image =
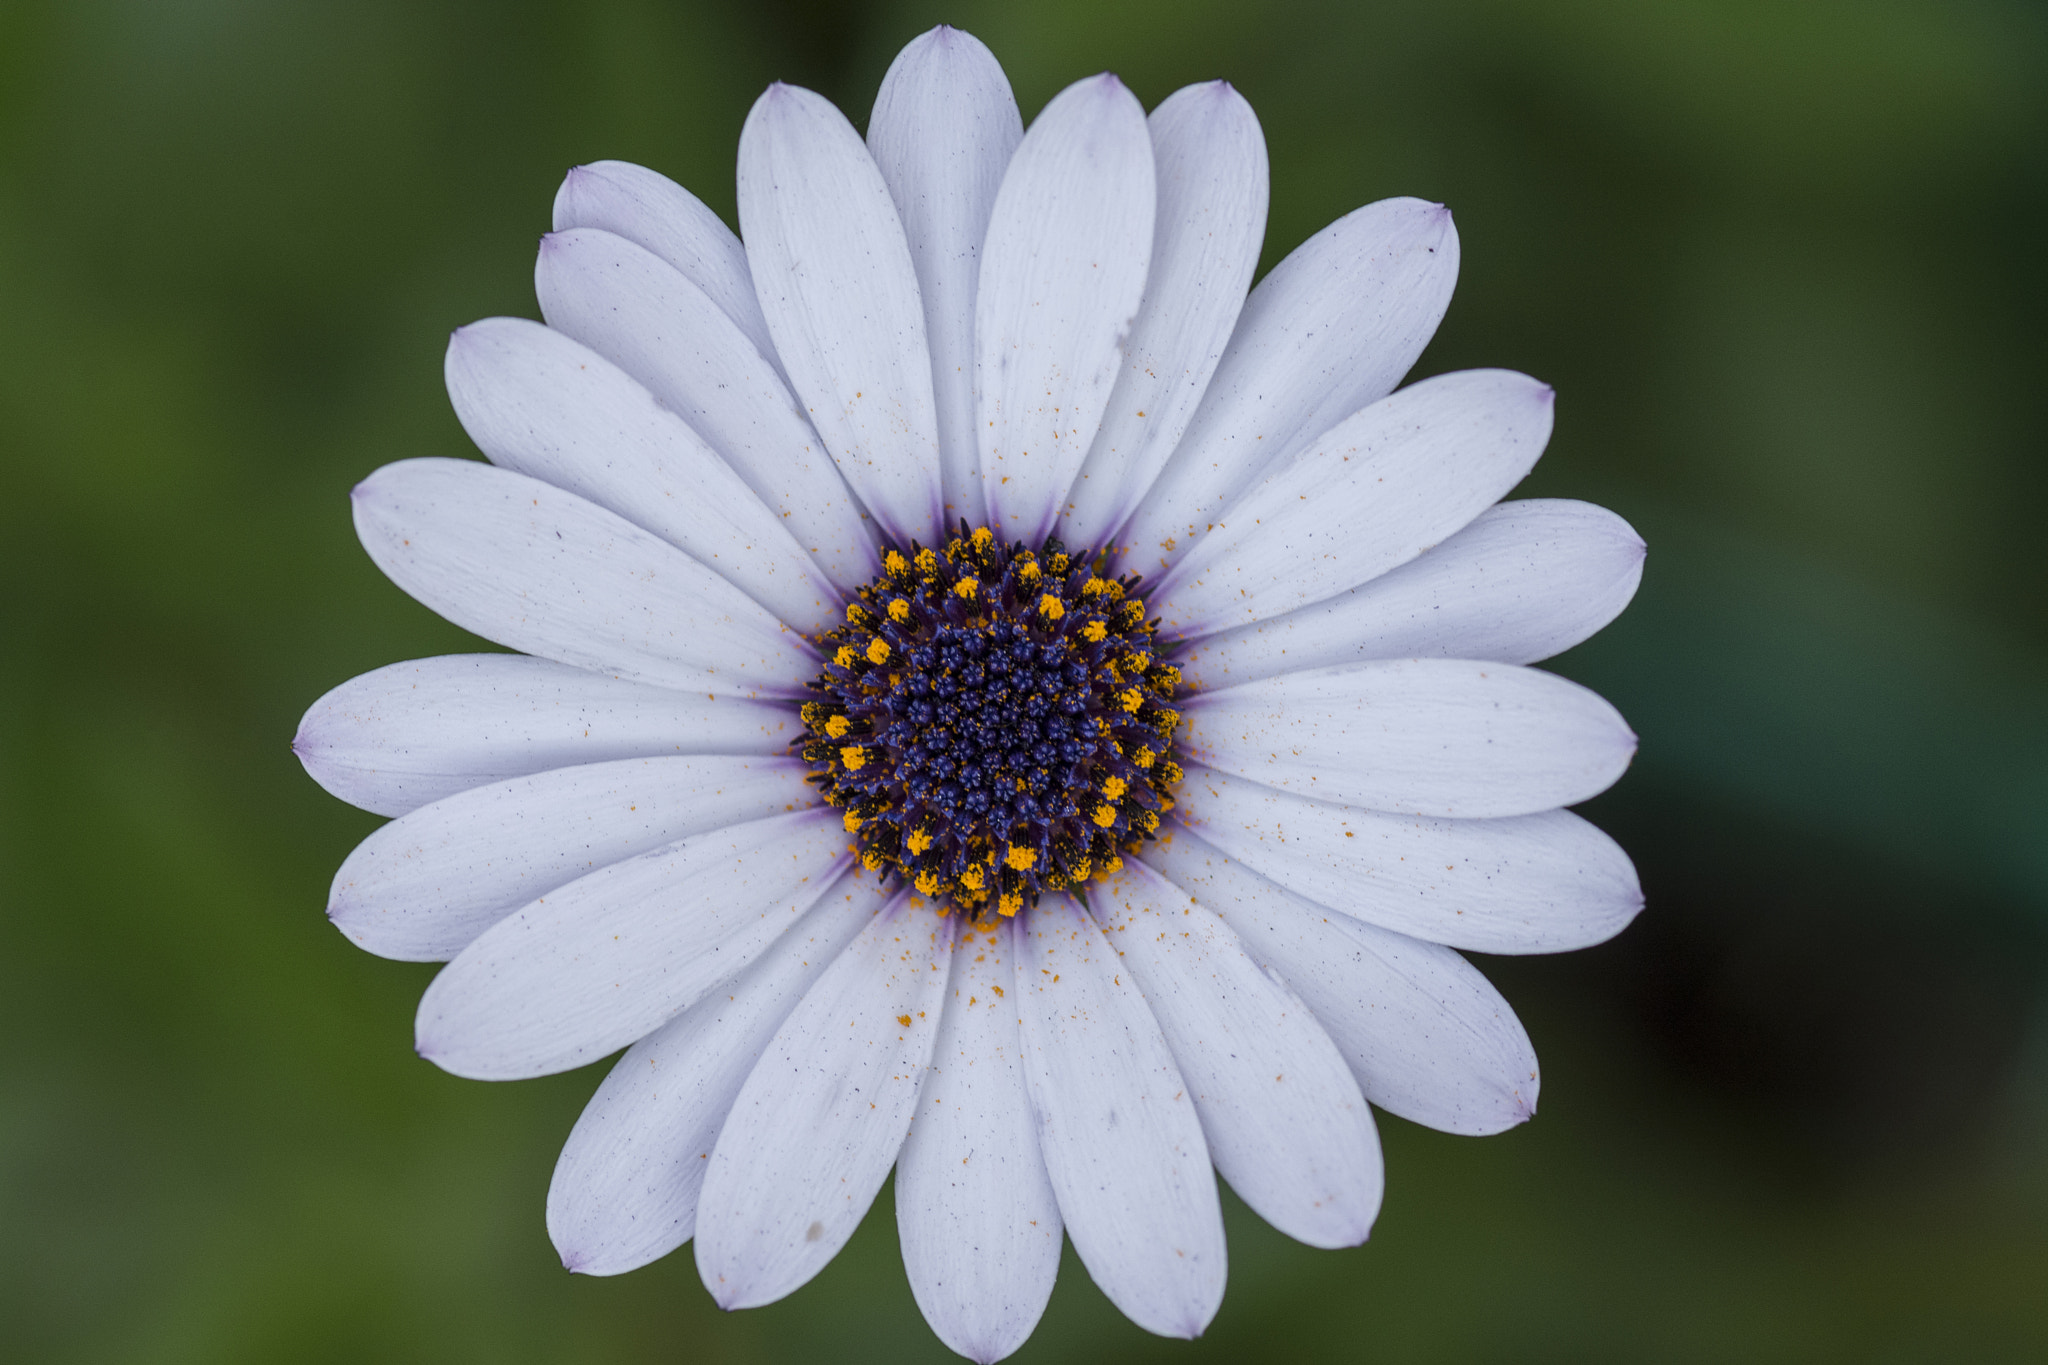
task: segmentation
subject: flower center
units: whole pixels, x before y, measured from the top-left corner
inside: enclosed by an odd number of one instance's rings
[[[818,697],[801,708],[806,731],[795,744],[827,802],[840,809],[866,868],[900,875],[920,892],[971,915],[1014,915],[1045,891],[1072,888],[1115,871],[1157,828],[1183,770],[1171,759],[1179,669],[1159,661],[1135,575],[1106,579],[1097,557],[1075,557],[1050,538],[1037,553],[962,524],[963,535],[935,549],[887,550],[883,572],[847,606],[847,625],[819,638],[829,662],[811,686]]]

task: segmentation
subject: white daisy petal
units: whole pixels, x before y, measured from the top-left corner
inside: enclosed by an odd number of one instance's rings
[[[572,492],[654,533],[717,572],[791,625],[813,632],[836,618],[837,589],[807,556],[778,517],[676,414],[661,407],[644,387],[595,352],[559,332],[525,319],[493,318],[456,330],[444,361],[448,391],[456,413],[474,442],[495,464]]]
[[[802,726],[787,704],[647,686],[524,655],[453,655],[393,664],[341,684],[309,707],[291,747],[314,779],[338,798],[381,815],[398,816],[458,792],[526,774],[628,757],[704,753],[782,755]]]
[[[1447,1132],[1478,1136],[1502,1132],[1534,1115],[1538,1092],[1538,1067],[1532,1044],[1511,1008],[1480,972],[1455,951],[1328,910],[1292,894],[1205,843],[1184,827],[1177,827],[1147,846],[1142,858],[1225,919],[1255,959],[1278,974],[1307,1004],[1351,1066],[1367,1100],[1404,1118]]]
[[[1159,1024],[1095,922],[1068,895],[1053,892],[1027,914],[1016,965],[1025,1065],[1044,1158],[1070,1238],[1097,1285],[1138,1326],[1161,1335],[1193,1338],[1204,1330],[1220,1305],[1226,1277],[1226,1253],[1219,1201],[1197,1110]]]
[[[567,1269],[590,1275],[616,1275],[663,1257],[694,1235],[699,1196],[713,1146],[743,1083],[798,1000],[829,963],[874,919],[886,896],[876,877],[846,877],[746,969],[714,987],[699,1002],[631,1047],[609,1073],[578,1119],[557,1162],[547,1201],[547,1230]]]
[[[936,917],[921,899],[904,893],[885,909],[824,972],[784,1022],[740,1091],[709,1160],[699,1205],[696,1256],[701,1279],[723,1309],[757,1306],[782,1298],[815,1276],[851,1236],[889,1173],[915,1112],[920,1085],[931,1060],[944,1004],[957,917]]]
[[[899,211],[918,279],[931,358],[946,524],[983,517],[974,410],[974,304],[981,253],[997,191],[1022,134],[1021,119],[1006,76],[985,45],[962,31],[941,25],[913,40],[899,53],[883,80],[869,123],[866,142]]]
[[[1368,1105],[1343,1057],[1303,1002],[1259,967],[1222,920],[1145,864],[1133,862],[1090,896],[1090,906],[1158,1021],[1191,1092],[1214,1165],[1240,1197],[1271,1224],[1295,1239],[1320,1247],[1352,1246],[1366,1241],[1384,1194],[1381,1152]]]
[[[1447,208],[1419,200],[1399,197],[1364,206],[1319,232],[1275,267],[1251,294],[1186,438],[1116,540],[1132,547],[1135,565],[1148,574],[1164,566],[1266,470],[1275,469],[1344,418],[1391,393],[1428,343],[1447,308],[1458,270],[1458,239]]]
[[[339,869],[330,893],[328,916],[354,943],[378,955],[402,960],[443,961],[453,957],[490,926],[522,906],[596,869],[708,831],[818,804],[801,761],[788,757],[696,756],[628,759],[543,772],[458,793],[386,824],[360,844]]]
[[[1158,197],[1153,245],[1144,298],[1123,350],[1123,363],[1092,448],[1068,495],[1061,537],[1075,546],[1099,546],[1126,520],[1179,443],[1219,361],[1243,306],[1263,240],[1268,204],[1268,161],[1262,132],[1250,105],[1225,81],[1183,88],[1158,105],[1148,120],[1157,172]]]
[[[1592,504],[1562,499],[1530,499],[1499,504],[1433,549],[1402,566],[1323,602],[1201,639],[1176,659],[1191,688],[1214,689],[1290,672],[1362,660],[1421,657],[1483,659],[1515,664],[1533,663],[1563,652],[1605,627],[1631,600],[1641,580],[1646,547],[1624,519]]]
[[[595,229],[577,229],[543,237],[536,265],[536,291],[549,327],[603,355],[644,387],[664,407],[681,417],[737,474],[842,590],[851,590],[873,576],[879,566],[869,522],[780,377],[745,334],[704,292],[661,259],[630,241]]]
[[[807,643],[724,578],[657,536],[580,497],[524,475],[471,461],[417,458],[384,467],[357,486],[352,495],[358,535],[375,564],[399,587],[453,623],[505,646],[580,667],[701,693],[796,695],[815,666]]]
[[[821,808],[724,827],[600,869],[520,909],[480,935],[433,980],[419,1005],[415,1040],[420,1053],[447,1071],[475,1079],[513,1079],[549,1074],[584,1065],[643,1037],[737,972],[796,922],[834,883],[849,860],[837,811]]]
[[[1587,688],[1542,670],[1467,660],[1423,659],[1356,663],[1283,675],[1189,698],[1175,739],[1186,756],[1204,765],[1301,795],[1375,810],[1466,818],[1528,815],[1587,800],[1617,781],[1636,752],[1636,737],[1613,706]]]
[[[1444,820],[1378,813],[1300,797],[1192,764],[1175,792],[1177,818],[1217,848],[1299,895],[1359,919],[1439,944],[1501,954],[1549,953],[1591,946],[1617,934],[1643,906],[1639,882],[1628,856],[1602,831],[1567,810],[1493,820]]]
[[[760,354],[779,365],[753,286],[745,249],[730,228],[686,189],[664,176],[640,166],[622,161],[601,161],[571,169],[559,190],[553,204],[552,227],[557,232],[580,228],[600,229],[631,241],[670,264],[714,302],[740,328]]]
[[[1278,615],[1344,592],[1420,555],[1470,522],[1523,478],[1539,458],[1551,432],[1554,394],[1548,386],[1509,370],[1480,370],[1445,375],[1417,383],[1345,420],[1295,461],[1270,473],[1235,503],[1150,590],[1170,631],[1192,637]]]
[[[976,405],[982,479],[990,524],[1000,536],[1036,545],[1049,531],[1095,437],[1122,365],[1120,347],[1143,298],[1153,238],[1156,186],[1151,139],[1140,103],[1114,76],[1105,74],[1069,86],[1045,106],[1017,148],[992,209],[976,299]]]
[[[1059,1264],[1063,1224],[1039,1146],[1021,1062],[1014,973],[1016,921],[999,921],[985,930],[962,929],[932,1066],[919,1098],[918,1112],[896,1163],[896,1211],[904,1264],[914,1296],[927,1321],[951,1350],[983,1363],[1007,1357],[1021,1346],[1043,1313]]]
[[[904,230],[881,174],[856,131],[828,101],[808,90],[777,83],[756,102],[741,133],[738,177],[739,211],[758,298],[792,388],[848,482],[889,535],[900,543],[927,538],[942,516],[937,428],[920,293]]]

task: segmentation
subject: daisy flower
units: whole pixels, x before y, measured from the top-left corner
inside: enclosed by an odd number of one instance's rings
[[[1363,1242],[1383,1194],[1372,1105],[1451,1133],[1493,1134],[1534,1113],[1538,1066],[1512,1010],[1458,951],[1549,953],[1607,939],[1642,905],[1628,857],[1567,807],[1608,787],[1632,758],[1635,736],[1594,693],[1528,666],[1591,635],[1624,608],[1639,580],[1644,546],[1619,517],[1577,501],[1499,501],[1535,463],[1552,428],[1552,390],[1504,369],[1447,374],[1396,390],[1447,309],[1459,258],[1450,212],[1414,198],[1368,204],[1309,239],[1250,290],[1267,214],[1267,153],[1248,103],[1224,82],[1183,88],[1147,114],[1113,75],[1070,85],[1024,130],[1004,74],[981,43],[941,27],[899,54],[862,135],[822,97],[777,84],[754,105],[739,141],[739,239],[687,191],[647,169],[607,161],[568,174],[535,271],[543,323],[496,317],[455,332],[445,366],[453,408],[488,462],[422,458],[381,468],[354,491],[355,526],[376,565],[425,606],[508,650],[397,663],[344,684],[311,707],[293,747],[330,793],[392,819],[346,859],[328,913],[356,944],[389,958],[446,962],[418,1009],[418,1052],[455,1075],[498,1081],[564,1071],[625,1049],[569,1136],[546,1200],[547,1229],[571,1271],[622,1273],[693,1241],[703,1284],[728,1309],[776,1301],[815,1276],[851,1235],[892,1170],[904,1261],[919,1306],[950,1348],[984,1362],[1017,1349],[1045,1307],[1065,1236],[1106,1296],[1145,1330],[1193,1337],[1218,1311],[1226,1274],[1217,1174],[1273,1226],[1317,1247]]]

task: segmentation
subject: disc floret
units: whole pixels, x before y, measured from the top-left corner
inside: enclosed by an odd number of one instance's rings
[[[825,800],[838,808],[866,868],[901,878],[945,907],[1012,916],[1048,890],[1070,889],[1113,872],[1155,832],[1182,771],[1172,758],[1179,670],[1160,658],[1135,575],[1105,577],[1101,556],[1075,556],[1051,538],[1036,552],[962,523],[962,534],[938,549],[914,545],[885,552],[883,571],[846,606],[846,624],[818,639],[827,662],[801,712],[806,731],[796,744]]]

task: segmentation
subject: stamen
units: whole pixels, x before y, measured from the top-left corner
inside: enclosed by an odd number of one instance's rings
[[[1101,553],[1074,556],[1050,539],[1036,552],[967,526],[943,546],[885,550],[882,575],[847,604],[845,625],[817,642],[832,662],[811,686],[817,698],[800,708],[805,731],[792,747],[812,768],[809,779],[842,816],[865,868],[905,880],[922,894],[972,917],[1017,914],[1047,890],[1070,890],[1112,873],[1155,832],[1182,769],[1169,760],[1179,671],[1157,660],[1154,626],[1146,623],[1135,577],[1111,578]]]

